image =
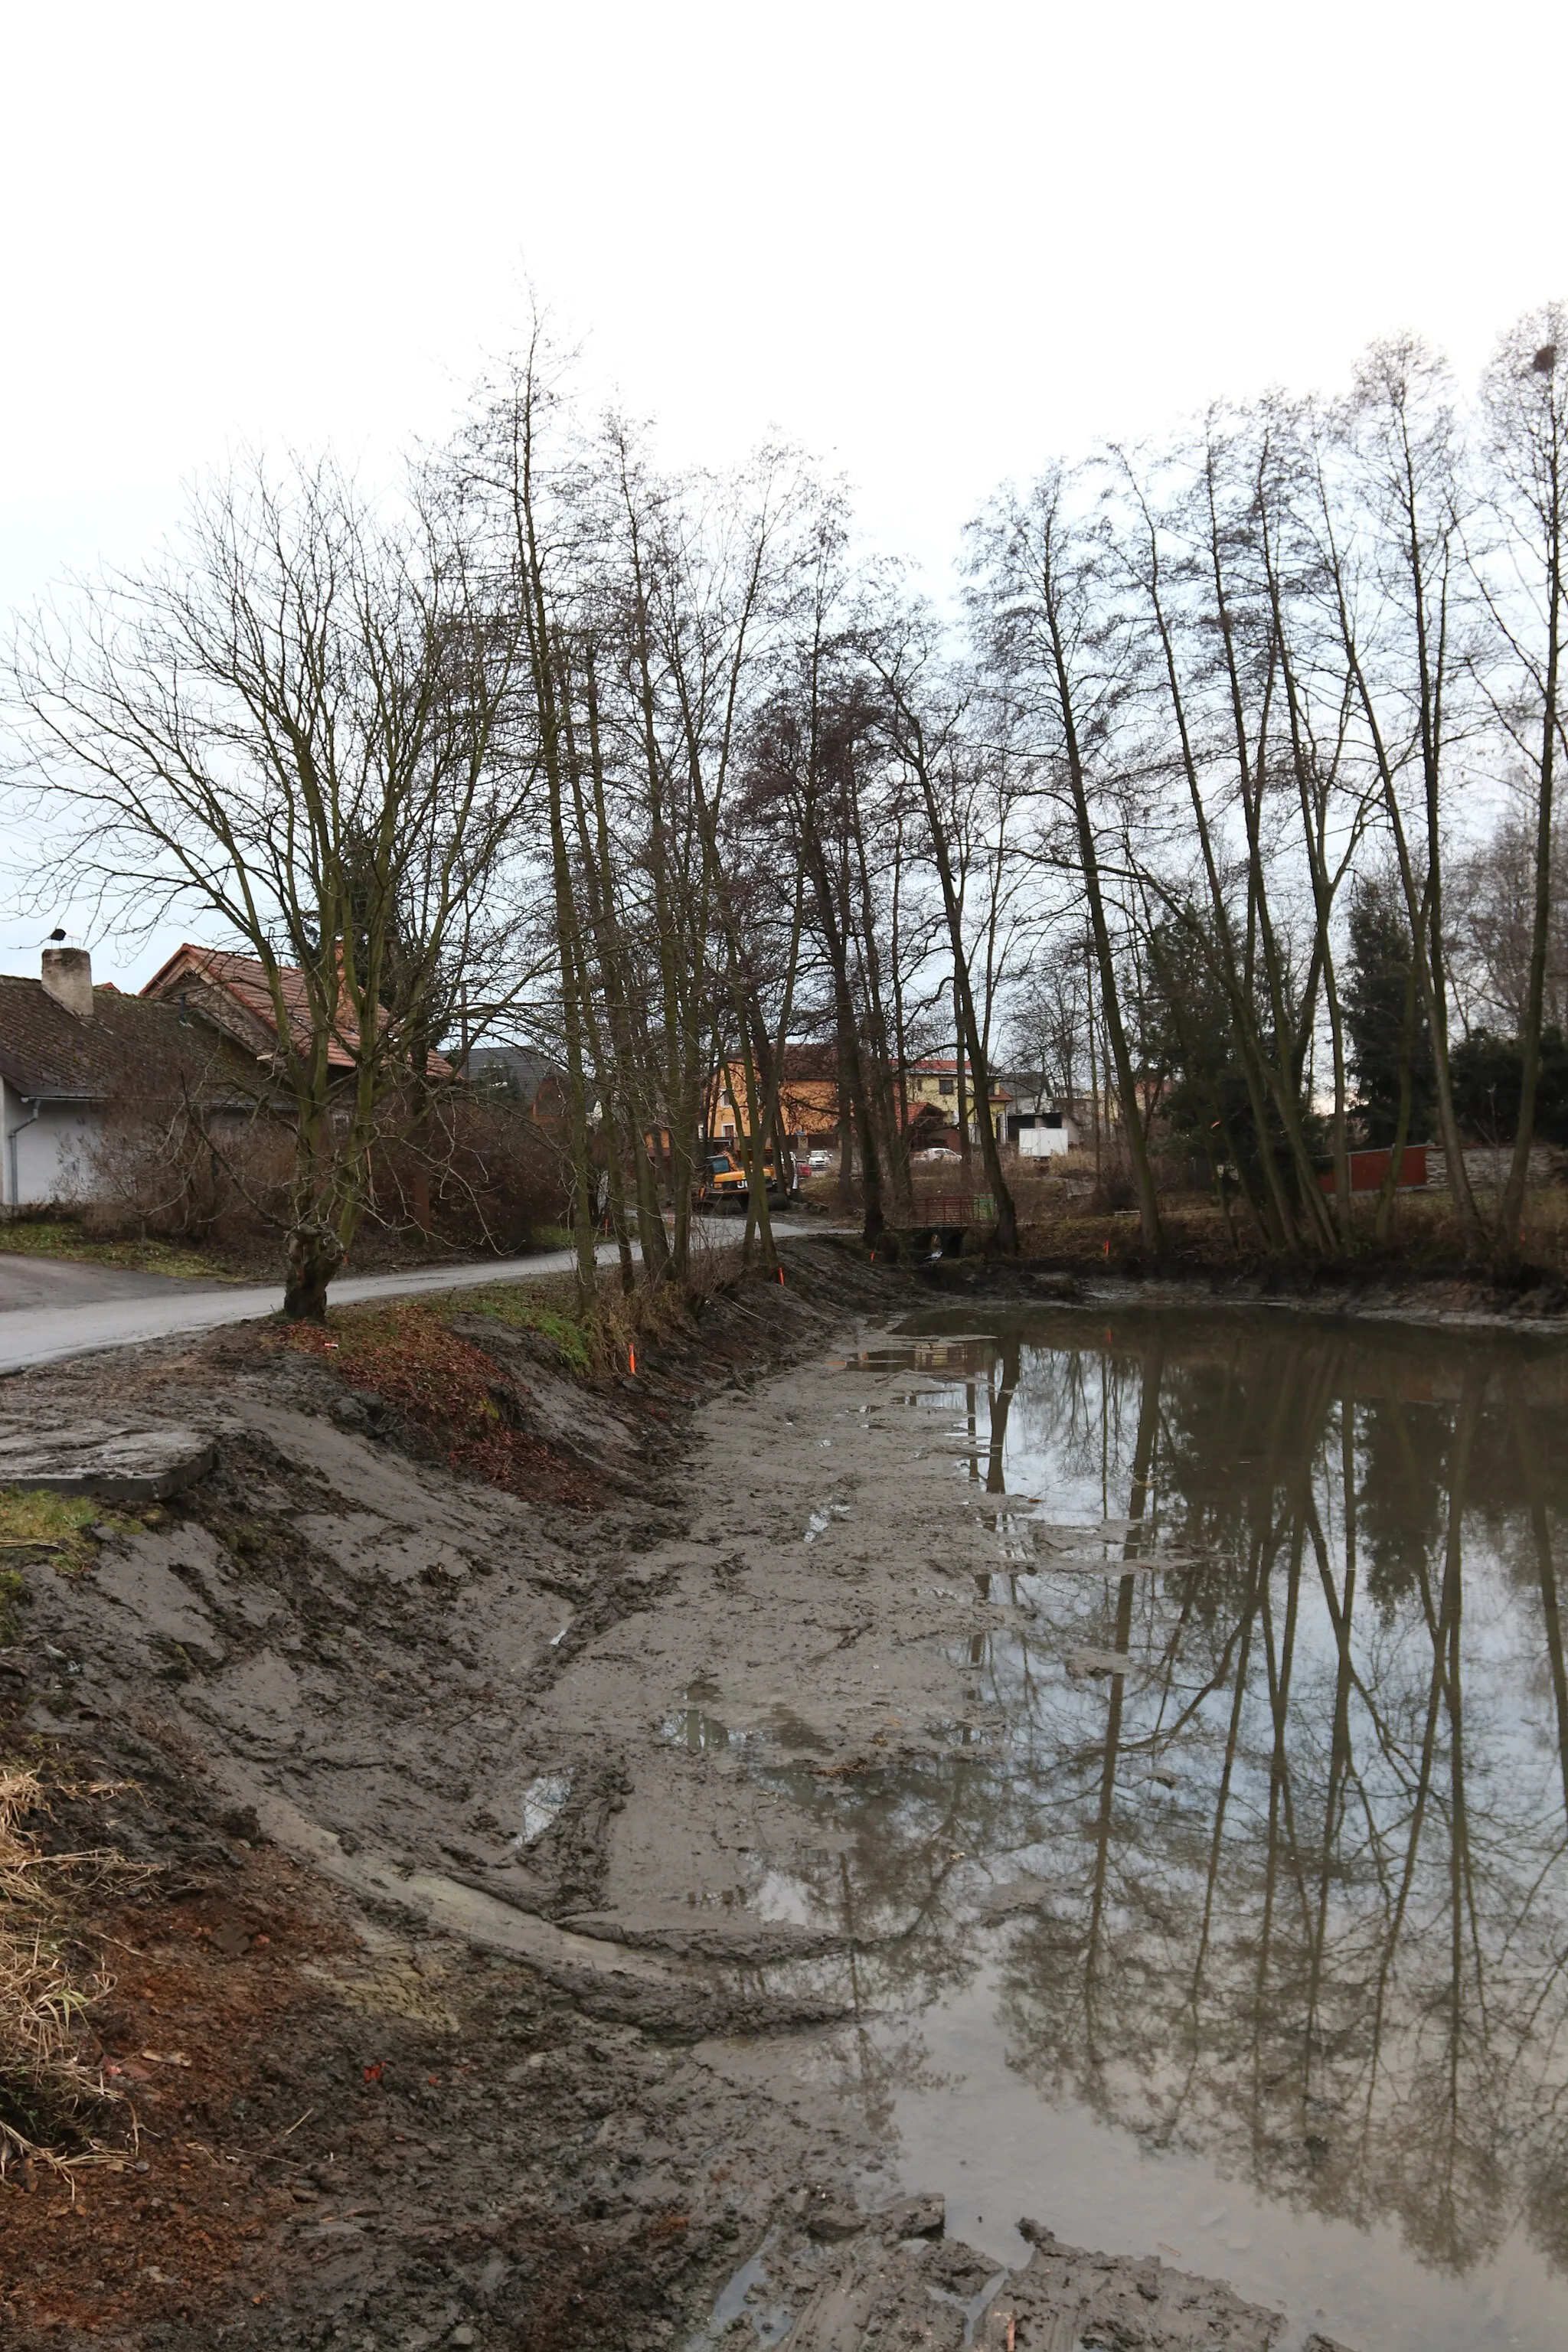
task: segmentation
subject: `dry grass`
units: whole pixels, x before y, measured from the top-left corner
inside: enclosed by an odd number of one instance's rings
[[[1352,1202],[1349,1253],[1335,1269],[1364,1277],[1416,1280],[1486,1275],[1486,1262],[1473,1260],[1447,1190],[1396,1196],[1388,1238],[1379,1243],[1375,1233],[1376,1202],[1372,1196]],[[1189,1194],[1162,1201],[1163,1264],[1172,1271],[1207,1273],[1268,1270],[1280,1263],[1277,1255],[1263,1250],[1237,1211],[1229,1232],[1219,1206]],[[1021,1220],[1025,1255],[1069,1267],[1134,1265],[1142,1256],[1136,1214],[1094,1212],[1087,1207]],[[1517,1243],[1524,1280],[1568,1276],[1568,1187],[1545,1183],[1528,1193]],[[1489,1228],[1495,1223],[1496,1200],[1490,1192],[1478,1189],[1478,1208]]]
[[[36,1770],[0,1764],[0,2182],[15,2168],[45,2168],[68,2179],[83,2167],[123,2160],[93,2136],[90,2125],[124,2095],[105,2079],[89,2021],[89,2011],[112,1986],[100,1960],[84,1958],[74,1928],[79,1907],[87,1894],[137,1874],[112,1852],[48,1854],[27,1826],[43,1804],[43,1790]]]
[[[618,1269],[602,1269],[587,1333],[591,1368],[601,1374],[615,1374],[631,1367],[637,1348],[679,1327],[689,1328],[693,1314],[705,1299],[738,1282],[743,1271],[742,1237],[719,1239],[700,1228],[691,1234],[689,1270],[685,1285],[649,1289],[639,1281],[632,1292],[622,1291]],[[752,1264],[757,1263],[754,1244]]]

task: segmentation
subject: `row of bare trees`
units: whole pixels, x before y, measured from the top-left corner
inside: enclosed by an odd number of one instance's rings
[[[683,1282],[717,1072],[737,1094],[756,1247],[773,1263],[766,1166],[785,1169],[789,1047],[816,1039],[835,1070],[845,1170],[858,1174],[868,1242],[911,1213],[907,1071],[923,1053],[953,1056],[956,1127],[995,1203],[999,1246],[1018,1242],[1006,1165],[985,1106],[1000,1064],[1025,1061],[1115,1140],[1149,1250],[1162,1246],[1162,1145],[1184,1135],[1266,1245],[1333,1260],[1354,1247],[1349,1160],[1376,1094],[1391,1157],[1382,1227],[1405,1140],[1436,1140],[1468,1248],[1503,1262],[1516,1254],[1544,1067],[1565,992],[1563,856],[1555,828],[1568,491],[1568,317],[1549,309],[1510,331],[1468,407],[1436,359],[1411,340],[1374,347],[1344,397],[1219,409],[1159,447],[1116,447],[994,496],[967,536],[963,625],[932,612],[895,568],[859,555],[842,488],[779,446],[727,473],[669,474],[625,417],[585,415],[544,335],[479,389],[450,446],[425,456],[395,497],[372,501],[333,469],[251,470],[199,499],[185,541],[162,569],[71,588],[19,629],[10,670],[15,770],[31,839],[122,924],[192,908],[267,968],[283,1042],[274,1076],[297,1135],[287,1226],[292,1306],[319,1313],[361,1216],[376,1139],[426,1131],[442,1047],[524,1034],[559,1064],[575,1260],[585,1296],[607,1230],[626,1285]],[[1471,1186],[1458,1049],[1482,1024],[1506,1025],[1517,1083],[1508,1171],[1489,1193]]]

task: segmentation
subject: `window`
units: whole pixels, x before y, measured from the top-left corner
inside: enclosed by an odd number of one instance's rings
[[[939,1095],[944,1097],[954,1097],[956,1090],[956,1080],[952,1078],[941,1078],[938,1082]]]
[[[1042,1114],[1040,1124],[1047,1129],[1059,1130],[1063,1125],[1063,1115],[1058,1112]]]

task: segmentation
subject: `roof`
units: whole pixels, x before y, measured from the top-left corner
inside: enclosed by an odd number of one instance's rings
[[[34,978],[0,975],[0,1076],[25,1098],[32,1100],[99,1102],[132,1087],[141,1089],[178,1077],[206,1091],[216,1082],[226,1096],[246,1068],[225,1042],[216,1045],[210,1031],[193,1029],[174,1003],[151,1003],[106,986],[93,990],[94,1018],[85,1021],[67,1010]]]
[[[837,1081],[838,1075],[838,1049],[835,1043],[801,1042],[785,1044],[783,1055],[782,1076],[784,1082]]]
[[[259,1058],[275,1052],[279,1031],[268,971],[260,960],[185,942],[142,990],[142,998],[176,998],[194,989],[203,992],[202,1011]],[[310,1039],[310,1006],[304,977],[296,967],[278,965],[277,980],[295,1050],[303,1052]],[[359,1030],[351,1005],[340,999],[336,1033],[328,1043],[328,1066],[345,1072],[356,1066]],[[429,1055],[430,1075],[451,1076],[450,1066],[439,1055]],[[389,1016],[383,1009],[379,1022],[384,1027]]]
[[[472,1048],[462,1066],[462,1074],[476,1085],[503,1089],[526,1108],[534,1103],[542,1087],[551,1079],[559,1079],[561,1073],[548,1055],[534,1047],[515,1045],[495,1045]]]
[[[789,1042],[784,1045],[780,1076],[784,1084],[822,1081],[836,1082],[838,1075],[838,1052],[835,1043]],[[727,1066],[730,1072],[739,1071],[742,1066],[740,1056],[736,1055]]]

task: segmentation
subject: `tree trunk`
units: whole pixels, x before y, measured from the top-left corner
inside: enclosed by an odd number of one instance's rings
[[[318,1223],[304,1223],[290,1228],[286,1244],[287,1274],[283,1311],[286,1320],[325,1323],[329,1284],[342,1265],[344,1253],[336,1234]]]
[[[978,1124],[982,1158],[995,1207],[997,1248],[1008,1255],[1016,1255],[1019,1244],[1016,1205],[1004,1174],[990,1108],[991,1087],[987,1058],[977,1024],[963,936],[963,917],[920,724],[906,710],[910,740],[906,748],[921,787],[949,930],[956,1007],[961,1019],[957,1045],[958,1101],[964,1107],[964,1057],[967,1050],[979,1110]]]

